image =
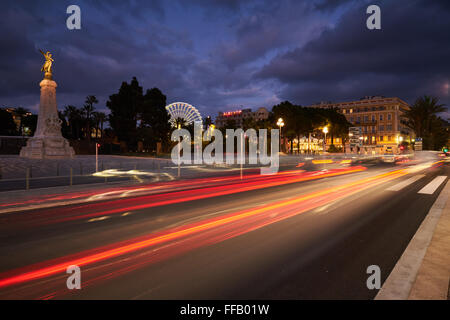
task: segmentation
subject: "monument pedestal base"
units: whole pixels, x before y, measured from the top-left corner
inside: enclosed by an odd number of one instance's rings
[[[51,74],[46,73],[45,78],[40,83],[41,90],[40,103],[37,126],[35,136],[29,139],[26,146],[21,149],[20,156],[22,157],[40,159],[54,159],[73,158],[75,153],[72,147],[70,147],[69,142],[61,135],[61,121],[58,116],[56,100],[56,89],[57,85],[55,81],[51,80]]]
[[[27,141],[27,145],[21,149],[20,153],[20,157],[30,158],[37,159],[54,159],[73,158],[75,153],[73,149],[65,138],[61,137],[32,137]]]

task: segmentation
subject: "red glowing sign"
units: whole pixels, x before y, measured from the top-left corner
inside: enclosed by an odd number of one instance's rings
[[[224,112],[223,115],[224,116],[226,117],[240,114],[243,112],[240,110],[236,111]]]

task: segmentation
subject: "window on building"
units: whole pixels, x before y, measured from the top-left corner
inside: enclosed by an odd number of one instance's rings
[[[384,125],[380,125],[379,127],[379,131],[382,132],[384,131]]]
[[[364,121],[367,122],[369,121],[369,117],[367,116],[368,115],[364,116]]]
[[[392,118],[391,114],[389,113],[387,116],[387,120],[390,121]]]
[[[387,126],[387,131],[392,131],[392,125],[387,125],[386,128]]]
[[[372,122],[375,122],[375,115],[372,115],[371,118]]]
[[[379,119],[381,121],[383,121],[383,114],[380,114]]]
[[[384,137],[382,136],[381,137],[380,135],[379,140],[381,143],[384,139]]]

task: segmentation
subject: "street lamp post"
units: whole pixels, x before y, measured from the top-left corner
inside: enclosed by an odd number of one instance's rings
[[[328,132],[328,128],[329,127],[325,126],[322,131],[323,131],[324,135],[324,145],[323,147],[325,153],[326,150],[326,136]]]
[[[277,124],[279,126],[280,134],[280,150],[279,150],[281,153],[281,145],[282,147],[281,140],[281,132],[283,125],[284,127],[284,122],[282,118],[279,118]]]

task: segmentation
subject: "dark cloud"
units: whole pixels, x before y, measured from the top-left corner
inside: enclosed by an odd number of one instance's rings
[[[336,27],[323,32],[320,37],[312,41],[305,46],[277,56],[256,75],[261,78],[273,78],[279,80],[285,87],[282,93],[286,99],[292,99],[306,104],[321,100],[355,99],[360,96],[377,94],[401,97],[412,101],[419,95],[428,93],[440,96],[448,103],[449,96],[443,89],[450,76],[450,44],[447,39],[450,28],[450,16],[448,12],[443,11],[441,6],[418,1],[381,2],[382,22],[382,30],[367,30],[366,25],[365,5],[355,6],[341,17]]]
[[[365,26],[367,1],[295,1],[179,0],[175,1],[113,0],[75,1],[82,9],[82,31],[70,31],[65,27],[66,9],[73,1],[7,1],[2,2],[0,25],[2,33],[2,49],[0,53],[0,105],[28,107],[36,111],[39,101],[39,82],[43,76],[39,71],[43,61],[37,49],[51,50],[55,57],[54,72],[58,86],[58,101],[60,110],[66,104],[82,105],[85,96],[92,94],[99,96],[99,108],[104,110],[107,97],[117,91],[122,81],[129,81],[135,75],[144,88],[158,87],[168,96],[168,102],[184,101],[197,105],[204,115],[215,115],[220,110],[246,107],[271,106],[279,101],[287,99],[303,104],[324,100],[354,99],[364,95],[394,95],[410,101],[424,93],[437,94],[450,105],[448,92],[450,47],[447,39],[450,26],[448,1],[409,1],[379,2],[382,9],[382,31],[368,31]]]

